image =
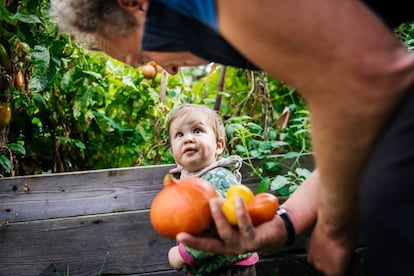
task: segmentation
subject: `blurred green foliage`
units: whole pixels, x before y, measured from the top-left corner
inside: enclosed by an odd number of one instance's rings
[[[44,0],[1,1],[0,8],[0,42],[5,48],[12,66],[11,71],[1,66],[0,101],[10,103],[13,111],[10,125],[0,127],[1,136],[0,161],[1,174],[7,176],[42,173],[172,163],[173,159],[166,144],[165,119],[171,109],[184,102],[201,103],[212,107],[218,104],[229,130],[229,153],[236,153],[245,157],[262,158],[283,147],[290,150],[310,151],[308,133],[300,138],[307,141],[297,141],[295,130],[284,131],[272,124],[287,106],[292,112],[292,122],[303,117],[306,133],[308,128],[304,103],[294,90],[275,80],[269,80],[265,74],[227,67],[223,90],[218,91],[221,65],[214,65],[192,68],[183,68],[177,76],[168,76],[164,99],[160,99],[160,86],[162,74],[158,73],[154,79],[144,79],[140,68],[129,67],[99,52],[87,51],[71,40],[69,36],[59,33],[55,25],[48,16],[49,2]],[[23,74],[24,85],[16,85],[15,79],[19,71]],[[246,143],[241,146],[241,135],[246,135]]]
[[[12,104],[12,115],[10,124],[0,126],[0,175],[7,176],[148,165],[174,163],[167,144],[165,122],[170,110],[184,102],[204,104],[217,108],[224,118],[228,134],[228,154],[238,154],[245,158],[247,165],[251,166],[254,174],[262,179],[261,190],[275,190],[282,194],[290,194],[309,173],[292,167],[287,175],[272,179],[262,176],[266,172],[277,172],[282,169],[281,158],[294,158],[299,160],[300,156],[311,153],[310,126],[306,104],[294,89],[277,80],[270,78],[263,72],[254,72],[215,64],[190,68],[181,68],[179,75],[171,76],[158,72],[154,79],[145,79],[140,68],[132,68],[99,52],[85,50],[66,35],[58,32],[57,27],[48,16],[49,0],[10,0],[0,2],[0,42],[6,53],[0,56],[0,102]],[[396,31],[409,48],[413,45],[413,25],[407,24]],[[256,168],[250,160],[263,159],[263,166]],[[225,70],[224,86],[219,87],[222,70]],[[16,82],[18,73],[23,75],[23,83]],[[167,86],[161,86],[163,77]]]

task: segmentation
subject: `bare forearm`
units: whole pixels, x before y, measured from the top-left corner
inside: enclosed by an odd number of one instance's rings
[[[307,100],[310,108],[313,143],[316,161],[321,177],[319,214],[321,219],[339,229],[349,227],[354,224],[356,216],[357,184],[366,159],[381,130],[401,97],[401,92],[414,78],[413,60],[389,30],[360,1],[322,0],[308,1],[304,0],[284,1],[246,1],[243,5],[239,5],[233,0],[217,1],[219,10],[219,29],[227,39],[254,63],[273,76],[284,81],[298,89]]]
[[[307,180],[305,180],[289,198],[280,206],[287,211],[294,226],[296,234],[299,235],[308,228],[315,223],[316,219],[318,198],[320,181],[319,176],[319,171],[320,170],[316,169]]]
[[[304,181],[297,189],[280,207],[286,210],[292,222],[296,236],[299,236],[316,222],[318,195],[320,182],[319,175],[319,171],[316,169],[307,180]],[[269,233],[273,232],[274,234],[270,235],[265,231],[262,230],[258,233],[262,232],[266,233],[255,250],[272,250],[280,248],[284,246],[287,240],[287,236],[285,224],[279,216],[275,216],[271,225],[265,225],[270,228]]]

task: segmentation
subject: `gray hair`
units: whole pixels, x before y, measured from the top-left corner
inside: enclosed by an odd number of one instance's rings
[[[87,42],[91,41],[91,35],[97,34],[101,36],[105,37],[105,34],[116,33],[122,35],[126,35],[136,28],[137,24],[133,17],[121,8],[115,0],[51,0],[50,15],[56,22],[60,31],[73,35],[77,40]]]

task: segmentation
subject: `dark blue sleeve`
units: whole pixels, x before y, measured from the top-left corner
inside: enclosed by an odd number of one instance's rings
[[[215,0],[151,0],[160,2],[179,13],[196,19],[202,22],[207,25],[215,31],[218,32],[217,20],[216,15]]]

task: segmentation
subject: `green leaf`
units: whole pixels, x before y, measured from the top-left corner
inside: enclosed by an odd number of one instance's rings
[[[84,149],[86,148],[85,144],[81,141],[80,140],[67,137],[61,136],[56,136],[56,139],[63,142],[71,144],[74,144],[77,148]]]
[[[9,145],[8,143],[8,148],[14,152],[14,153],[24,155],[26,154],[26,151],[23,145],[16,143],[10,143]]]
[[[5,2],[6,1],[1,1],[0,6],[0,16],[1,20],[5,20],[8,23],[12,24],[12,19],[11,21],[12,13],[4,6]]]
[[[271,146],[274,148],[280,148],[288,145],[288,143],[283,141],[271,141]]]
[[[301,154],[297,152],[290,152],[286,153],[283,157],[285,159],[296,158],[301,156]]]
[[[280,162],[268,161],[267,160],[264,164],[264,168],[268,171],[271,172],[275,172],[280,171],[282,167],[281,166]]]
[[[35,66],[38,70],[46,71],[50,63],[50,55],[49,51],[45,46],[41,45],[35,45],[34,49],[32,51],[32,60]]]
[[[250,152],[249,153],[251,158],[254,159],[260,159],[262,156],[261,152],[257,150],[250,150]]]
[[[252,122],[248,122],[247,125],[248,128],[254,133],[261,133],[263,129],[260,125]]]
[[[277,190],[277,193],[282,196],[286,196],[289,195],[289,186],[285,186]]]
[[[0,155],[0,164],[3,168],[6,171],[4,172],[10,173],[11,169],[11,163],[9,159],[5,156],[4,155]]]
[[[32,57],[33,67],[32,74],[31,78],[29,82],[29,89],[35,92],[39,92],[45,89],[47,85],[48,81],[48,76],[47,74],[50,63],[50,54],[47,48],[41,45],[36,45],[33,50],[31,55]]]
[[[35,92],[32,93],[32,94],[34,102],[38,105],[36,106],[46,106],[47,104],[44,97],[41,93]]]
[[[40,119],[36,117],[33,117],[31,122],[33,122],[31,123],[35,125],[39,128],[42,128],[42,123]]]
[[[286,177],[281,175],[277,175],[272,181],[270,186],[270,190],[273,191],[278,191],[282,188],[288,185],[289,183],[289,179]]]
[[[94,114],[97,119],[99,118],[104,120],[107,124],[107,131],[110,132],[117,130],[121,132],[133,131],[133,129],[131,127],[127,126],[123,126],[111,119],[104,114],[98,112],[94,112]]]
[[[300,186],[296,184],[292,184],[294,185],[290,185],[288,191],[289,195],[290,195],[295,192],[295,190]]]
[[[94,78],[98,80],[101,79],[102,79],[102,75],[98,73],[90,71],[85,70],[81,71],[87,75],[93,76]]]
[[[295,173],[300,177],[304,179],[302,180],[306,180],[311,174],[311,171],[307,170],[309,169],[303,168],[296,168]]]
[[[30,14],[25,14],[18,12],[9,18],[13,19],[18,20],[18,21],[30,24],[34,24],[41,23],[41,21],[38,16]]]
[[[258,187],[257,192],[257,193],[266,192],[269,188],[271,184],[271,181],[269,177],[266,177],[262,179],[261,180]]]

